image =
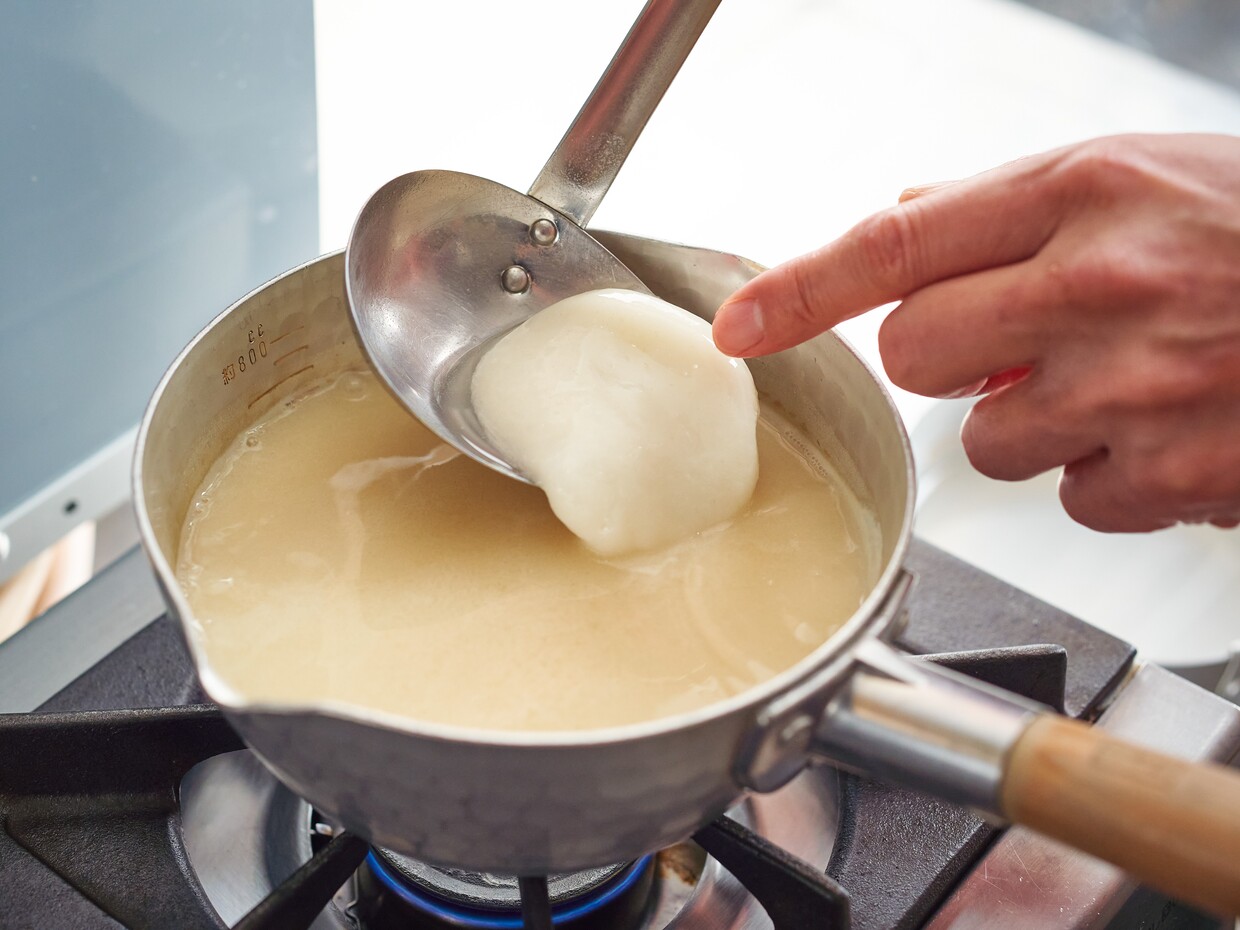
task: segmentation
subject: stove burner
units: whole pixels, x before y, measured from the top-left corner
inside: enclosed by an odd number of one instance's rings
[[[431,896],[471,908],[485,910],[519,910],[520,895],[517,877],[435,866],[382,848],[375,848],[375,853],[386,870]],[[547,883],[552,906],[584,896],[610,881],[626,868],[625,863],[604,868],[550,876]]]
[[[516,877],[440,868],[382,849],[373,849],[366,859],[366,872],[375,879],[377,884],[419,914],[436,922],[428,925],[493,930],[523,930],[519,884]],[[633,863],[550,877],[548,882],[554,926],[568,925],[584,927],[588,924],[577,922],[589,917],[607,918],[609,926],[625,926],[645,911],[653,876],[653,857],[647,856]],[[377,925],[384,925],[383,908],[373,916]]]

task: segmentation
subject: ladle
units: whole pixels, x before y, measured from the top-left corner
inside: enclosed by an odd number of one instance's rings
[[[540,310],[568,296],[597,288],[618,287],[649,292],[643,283],[583,228],[599,205],[647,121],[717,7],[720,0],[649,0],[607,69],[526,195],[490,180],[457,172],[438,170],[412,172],[388,182],[369,199],[356,220],[346,252],[346,284],[352,319],[363,348],[380,377],[415,416],[443,439],[493,469],[530,483],[488,440],[472,409],[469,383],[478,360],[492,342]]]

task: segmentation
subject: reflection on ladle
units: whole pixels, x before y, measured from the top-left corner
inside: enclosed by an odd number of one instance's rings
[[[471,457],[508,476],[529,482],[488,440],[472,410],[468,384],[480,349],[536,312],[565,297],[593,289],[615,287],[648,292],[644,284],[582,228],[598,206],[650,116],[713,13],[720,0],[649,0],[578,116],[526,195],[491,181],[451,171],[418,171],[392,180],[373,195],[361,211],[350,236],[346,259],[346,282],[353,323],[373,366],[401,402],[431,430]]]

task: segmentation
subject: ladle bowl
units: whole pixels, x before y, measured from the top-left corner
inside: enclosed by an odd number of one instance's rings
[[[574,221],[528,196],[486,179],[450,171],[419,171],[389,181],[367,202],[355,225],[346,256],[347,293],[356,332],[372,366],[406,407],[437,435],[488,466],[523,481],[529,481],[488,441],[471,404],[470,387],[474,367],[491,343],[535,313],[564,298],[595,288],[614,287],[650,292],[630,270]]]
[[[713,13],[720,0],[649,0],[603,75],[527,195],[487,179],[450,171],[419,171],[396,178],[371,196],[356,220],[346,252],[347,294],[355,330],[372,366],[396,397],[428,428],[466,454],[506,475],[529,482],[488,439],[473,410],[469,385],[478,360],[494,340],[558,300],[593,289],[619,287],[650,293],[640,279],[583,228],[601,201],[647,121]]]

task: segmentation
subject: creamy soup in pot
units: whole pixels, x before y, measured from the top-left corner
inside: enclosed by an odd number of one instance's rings
[[[444,724],[499,730],[581,730],[645,721],[707,705],[750,688],[805,658],[851,616],[877,579],[877,532],[872,518],[806,438],[764,402],[758,424],[759,475],[751,498],[734,517],[664,548],[607,558],[590,549],[555,517],[542,491],[497,474],[460,454],[417,423],[369,371],[346,371],[288,398],[237,437],[210,470],[190,505],[181,540],[177,571],[212,669],[245,699],[286,704],[336,702]]]

